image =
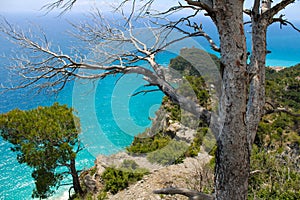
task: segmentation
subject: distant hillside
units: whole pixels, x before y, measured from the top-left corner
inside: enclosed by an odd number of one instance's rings
[[[300,109],[300,64],[297,65],[289,68],[286,68],[277,72],[276,71],[269,68],[267,68],[266,73],[266,91],[267,101],[278,106],[285,107],[299,111]]]

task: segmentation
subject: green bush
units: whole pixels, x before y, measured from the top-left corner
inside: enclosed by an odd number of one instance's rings
[[[130,170],[134,170],[138,169],[139,165],[133,160],[128,160],[126,159],[122,162],[121,167],[122,168],[124,168]]]
[[[97,199],[98,200],[104,200],[108,199],[107,194],[107,192],[103,191],[102,191],[98,194]]]
[[[151,152],[164,147],[168,144],[171,139],[171,137],[167,135],[161,134],[163,133],[159,133],[151,137],[142,138],[138,136],[134,137],[134,141],[132,143],[129,147],[126,147],[126,150],[130,153],[134,153],[138,154]]]
[[[172,140],[166,147],[150,153],[147,155],[147,159],[152,163],[156,163],[164,165],[173,164],[179,162],[182,158],[185,152],[187,151],[188,147],[187,143],[186,143],[182,141],[178,141]]]
[[[188,81],[187,82],[179,86],[178,91],[181,95],[186,96],[192,97],[195,95],[200,105],[204,107],[208,107],[210,95],[204,80],[201,76],[199,77],[191,76],[187,76],[184,78]]]
[[[87,200],[93,200],[93,195],[90,193],[86,194],[86,195],[84,199]]]
[[[144,175],[149,173],[147,169],[141,168],[139,168],[137,163],[134,162],[136,161],[130,160],[124,160],[123,164],[122,162],[121,168],[110,167],[106,168],[104,172],[102,173],[101,177],[104,182],[104,192],[111,192],[112,194],[116,194],[117,192],[126,188],[131,184],[136,182],[137,181],[141,180]]]
[[[202,145],[204,136],[207,134],[208,130],[208,128],[199,128],[196,133],[192,143],[191,144],[188,148],[188,149],[185,153],[185,157],[192,157],[197,156],[200,151],[201,145]]]

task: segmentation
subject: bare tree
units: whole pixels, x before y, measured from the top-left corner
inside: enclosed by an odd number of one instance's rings
[[[143,75],[149,86],[156,86],[168,96],[174,102],[180,105],[184,109],[199,116],[209,123],[215,123],[213,130],[217,141],[215,180],[215,197],[182,189],[165,189],[155,193],[178,193],[188,196],[192,199],[247,199],[248,181],[250,170],[250,157],[252,145],[257,131],[259,121],[264,113],[265,97],[265,64],[267,51],[266,46],[266,36],[268,26],[274,23],[279,23],[283,25],[291,25],[297,30],[293,25],[281,16],[276,18],[276,14],[296,0],[282,0],[272,7],[271,0],[253,0],[252,9],[244,9],[244,1],[226,0],[200,0],[196,1],[186,0],[164,12],[151,13],[151,6],[155,0],[149,0],[140,2],[144,3],[137,12],[139,17],[150,15],[162,19],[175,12],[185,9],[190,9],[193,14],[185,16],[174,22],[168,21],[163,28],[180,31],[186,35],[171,41],[160,41],[159,32],[155,33],[157,39],[151,47],[134,36],[131,20],[135,17],[133,8],[129,16],[124,18],[127,22],[126,26],[111,26],[99,13],[94,16],[96,24],[83,24],[77,27],[80,32],[81,39],[91,42],[95,41],[103,48],[106,59],[95,63],[88,62],[80,57],[73,58],[60,52],[51,50],[46,38],[42,38],[42,43],[35,42],[28,36],[21,31],[18,31],[7,22],[3,24],[1,30],[20,45],[33,52],[38,54],[40,61],[36,62],[36,58],[17,58],[21,62],[17,69],[19,73],[26,79],[18,88],[37,84],[41,88],[55,88],[59,91],[72,77],[87,79],[102,79],[110,75],[119,74],[129,74],[134,73]],[[218,117],[211,121],[212,113],[191,100],[179,95],[176,91],[166,80],[162,69],[155,60],[156,53],[168,45],[185,38],[186,37],[205,37],[214,50],[220,52],[221,60],[222,93],[220,99]],[[201,24],[191,21],[201,11],[213,21],[218,31],[220,46],[218,47],[203,29]],[[244,30],[244,24],[251,24],[252,47],[251,52],[247,52],[246,37]],[[67,1],[61,0],[47,6],[49,8],[60,7],[65,10],[71,8],[76,1]],[[120,50],[122,45],[133,45],[137,52],[131,52],[124,50],[118,52],[114,49],[106,50],[112,44]],[[117,10],[121,10],[122,5],[131,2],[134,8],[138,0],[125,0]],[[137,64],[141,60],[146,62],[151,66],[151,70]],[[182,28],[181,23],[187,24],[191,31]],[[244,22],[244,15],[251,17],[249,22]],[[84,73],[78,69],[85,69]],[[107,63],[118,63],[113,65]],[[47,81],[38,82],[43,79]],[[250,62],[247,61],[250,55]],[[125,34],[126,30],[130,34]]]
[[[77,29],[78,34],[74,33],[80,40],[86,42],[91,46],[93,53],[97,58],[93,59],[89,59],[79,53],[74,56],[71,56],[63,53],[59,47],[53,48],[48,40],[45,33],[40,33],[41,37],[34,35],[30,32],[25,32],[12,25],[4,19],[2,26],[1,31],[6,34],[11,41],[22,47],[25,51],[21,56],[12,58],[15,62],[15,66],[10,66],[10,70],[15,74],[22,77],[21,81],[10,87],[9,89],[18,89],[32,86],[38,89],[38,91],[45,90],[49,92],[57,92],[64,88],[67,82],[75,78],[84,79],[103,79],[109,75],[124,74],[141,74],[149,84],[145,86],[155,86],[162,91],[174,102],[181,105],[182,108],[196,115],[200,115],[205,121],[210,120],[210,112],[205,109],[200,107],[197,103],[177,93],[174,87],[170,85],[166,79],[163,68],[155,60],[156,54],[172,44],[186,38],[203,34],[200,31],[171,40],[162,39],[171,33],[168,31],[163,31],[159,28],[155,28],[147,27],[154,39],[150,46],[135,36],[141,33],[135,33],[131,20],[122,15],[125,19],[121,21],[128,24],[126,26],[108,21],[98,12],[91,16],[93,24],[85,23],[79,25],[72,24]],[[146,62],[150,68],[139,64],[140,60]],[[130,49],[135,49],[134,53]]]

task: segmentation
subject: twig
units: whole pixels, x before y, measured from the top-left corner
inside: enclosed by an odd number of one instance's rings
[[[144,90],[137,92],[130,96],[136,96],[142,93],[144,94],[142,95],[147,95],[145,94],[152,92],[157,92],[162,90],[159,89],[154,89],[150,90]]]
[[[294,113],[283,108],[278,108],[273,110],[268,110],[265,112],[265,116],[266,115],[274,113],[285,113],[291,116],[296,117],[300,117],[300,114],[296,113]]]
[[[273,18],[271,23],[276,23],[276,22],[280,23],[280,29],[282,29],[282,26],[286,26],[289,25],[295,30],[299,32],[300,32],[300,29],[296,27],[293,23],[289,22],[288,20],[283,18],[285,16],[281,14],[279,17],[280,18]]]

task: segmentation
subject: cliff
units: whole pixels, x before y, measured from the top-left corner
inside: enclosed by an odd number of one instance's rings
[[[99,156],[95,162],[95,167],[90,170],[94,173],[87,172],[84,179],[89,192],[93,194],[95,198],[99,195],[104,187],[104,182],[100,175],[109,167],[122,168],[125,161],[131,160],[135,162],[138,167],[145,168],[150,172],[135,183],[131,183],[124,189],[113,195],[110,191],[104,195],[109,199],[142,200],[161,199],[188,199],[181,196],[173,196],[157,195],[153,194],[153,190],[168,187],[181,187],[209,193],[213,192],[213,171],[214,161],[213,157],[214,147],[214,140],[207,127],[203,123],[196,120],[191,116],[182,112],[166,98],[165,98],[160,109],[158,110],[150,128],[140,135],[136,137],[133,143],[136,147],[109,157],[103,156]],[[294,117],[284,113],[270,113],[262,118],[255,140],[251,160],[251,176],[249,182],[249,199],[261,198],[266,199],[274,198],[287,199],[285,198],[296,199],[300,196],[299,175],[299,160],[300,128],[299,117]],[[300,83],[298,78],[300,75],[300,64],[294,67],[284,69],[278,72],[274,70],[267,68],[266,89],[266,95],[268,103],[265,108],[268,110],[277,107],[284,108],[291,112],[299,113],[300,109],[300,89]],[[167,147],[164,142],[169,140],[180,142],[184,142],[187,146],[183,156],[176,159],[166,165],[152,162],[149,161],[148,153],[139,153],[144,150],[149,150],[142,145],[144,144],[155,152],[162,150]],[[153,143],[159,144],[155,150],[151,149]],[[194,129],[189,127],[195,125],[201,125]],[[140,138],[149,138],[144,140]],[[159,141],[165,141],[160,144]]]

